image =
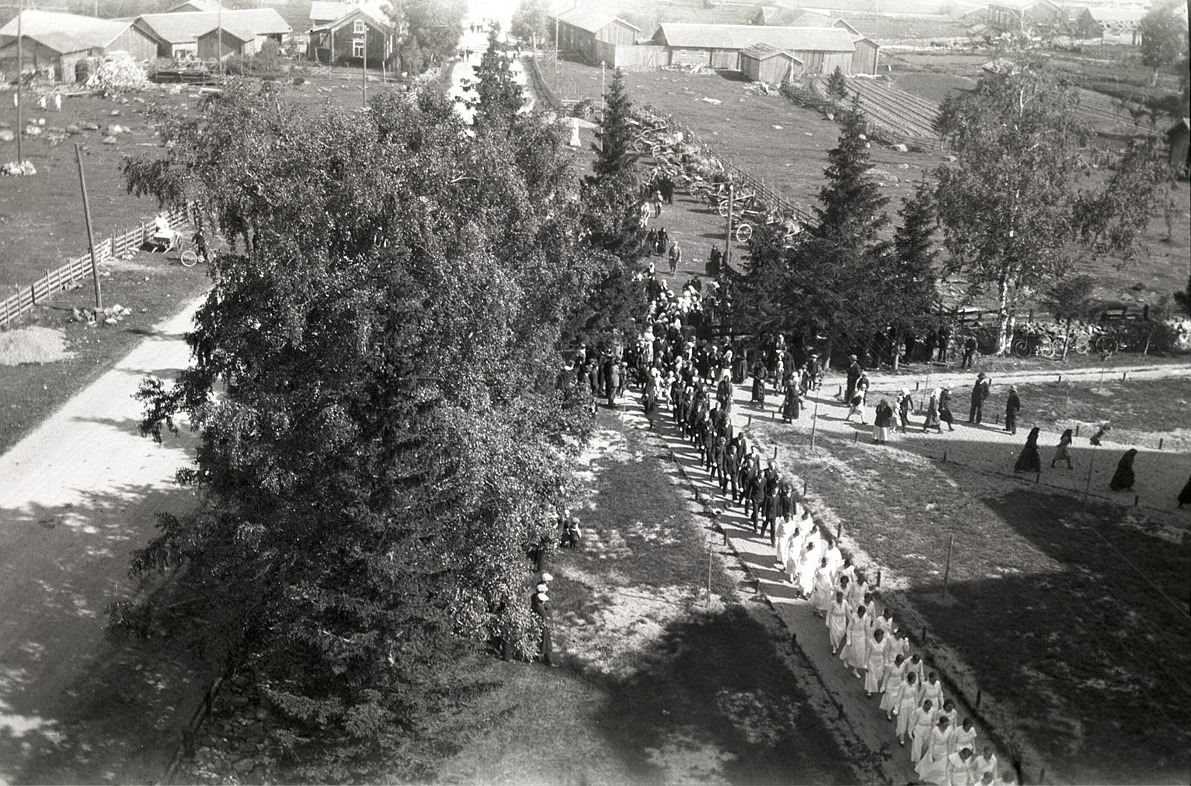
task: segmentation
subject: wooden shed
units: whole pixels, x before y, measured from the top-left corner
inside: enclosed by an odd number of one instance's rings
[[[653,43],[670,48],[672,64],[698,64],[715,69],[742,70],[740,52],[758,43],[764,43],[780,51],[787,52],[803,63],[804,74],[831,74],[837,66],[846,74],[852,73],[852,60],[855,49],[849,30],[833,27],[819,28],[673,23],[660,24]]]
[[[232,56],[250,56],[256,54],[257,50],[255,32],[234,24],[219,27],[199,36],[196,41],[197,56],[202,60],[222,60]]]
[[[24,9],[21,13],[20,21],[24,66],[28,68],[52,70],[56,80],[67,82],[75,82],[79,61],[102,56],[121,50],[137,60],[148,60],[156,55],[156,44],[153,39],[135,28],[131,21],[116,21],[63,13]],[[0,69],[12,74],[16,72],[18,19],[14,18],[0,30]]]
[[[757,43],[740,52],[740,70],[752,81],[771,83],[781,83],[801,74],[803,67],[802,61],[791,54],[764,43]]]
[[[548,23],[556,38],[556,45],[560,51],[576,56],[586,62],[596,65],[600,60],[600,43],[616,46],[629,46],[636,43],[642,31],[629,22],[604,12],[578,6],[570,10],[548,18]]]
[[[876,75],[878,66],[880,45],[862,34],[854,27],[840,18],[831,26],[846,30],[851,37],[854,47],[850,72],[854,75]]]
[[[273,40],[280,44],[285,42],[292,33],[292,27],[272,8],[255,9],[144,14],[137,18],[133,24],[156,41],[158,57],[198,56],[198,39],[222,27],[233,30],[238,34],[246,34],[251,31],[254,41],[251,49],[256,52],[266,40]],[[212,43],[211,50],[213,57],[216,49]],[[231,44],[231,39],[225,39],[225,43]]]
[[[1016,32],[1032,33],[1039,28],[1048,29],[1053,28],[1063,15],[1063,7],[1052,0],[996,0],[988,5],[988,23],[998,29]]]

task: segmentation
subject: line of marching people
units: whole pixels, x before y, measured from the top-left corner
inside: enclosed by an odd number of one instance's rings
[[[791,475],[780,472],[774,459],[765,460],[753,438],[733,422],[733,350],[695,341],[686,321],[690,306],[665,289],[651,301],[648,326],[637,343],[629,348],[643,385],[642,406],[651,422],[665,405],[682,434],[698,452],[701,463],[724,496],[741,506],[756,536],[770,538],[776,567],[824,620],[831,649],[858,680],[863,678],[865,692],[886,716],[900,745],[908,749],[920,780],[946,786],[1003,785],[1017,783],[1013,768],[1000,765],[990,744],[980,744],[971,718],[960,718],[953,701],[945,697],[937,673],[927,670],[920,653],[914,652],[904,630],[895,625],[890,608],[879,608],[878,598],[862,571],[856,569],[800,502]]]

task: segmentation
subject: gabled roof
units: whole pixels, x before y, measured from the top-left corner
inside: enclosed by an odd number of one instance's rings
[[[1140,8],[1132,8],[1113,6],[1093,6],[1088,8],[1089,13],[1095,21],[1103,24],[1116,23],[1129,23],[1134,24],[1139,23],[1146,14],[1148,10]]]
[[[165,13],[194,12],[217,12],[220,7],[220,3],[215,0],[186,0],[166,10]]]
[[[335,21],[348,13],[356,7],[346,2],[338,2],[334,0],[315,0],[311,4],[309,16],[312,23]]]
[[[312,28],[311,32],[322,32],[337,29],[343,25],[361,18],[376,28],[392,31],[393,25],[391,18],[377,7],[369,7],[354,7],[346,14],[322,25]]]
[[[92,49],[104,49],[132,26],[130,21],[116,21],[65,13],[34,10],[24,10],[20,14],[21,35],[59,53],[66,53]],[[0,39],[17,39],[18,18],[14,18],[0,29]]]
[[[638,32],[641,30],[630,23],[611,14],[593,9],[577,7],[557,15],[557,21],[585,31],[595,33],[613,23],[618,22]]]
[[[792,52],[805,51],[826,51],[853,52],[855,48],[850,33],[842,28],[773,27],[753,25],[731,25],[676,23],[665,22],[660,25],[658,33],[669,46],[679,48],[704,49],[744,49],[757,43],[766,43],[778,49]]]
[[[233,20],[230,23],[225,20],[222,25],[222,30],[223,34],[230,36],[242,42],[248,42],[254,40],[257,34],[255,30],[249,26],[242,20]],[[220,31],[218,26],[198,36],[205,39],[206,36],[215,35]]]
[[[782,56],[787,57],[797,62],[802,63],[803,61],[791,53],[786,51],[780,50],[766,43],[757,43],[746,48],[741,51],[741,56],[761,61],[769,59],[776,56]]]
[[[838,20],[834,17],[809,10],[785,7],[774,5],[767,5],[760,8],[758,13],[754,18],[760,17],[761,24],[775,26],[830,27]]]
[[[1048,6],[1055,11],[1059,11],[1062,7],[1057,3],[1052,0],[990,0],[989,6],[1002,8],[1013,11],[1022,12],[1027,11],[1039,6]]]
[[[154,35],[168,44],[189,43],[217,28],[221,24],[225,27],[240,30],[251,30],[254,36],[289,34],[293,30],[273,8],[265,9],[227,10],[220,12],[184,12],[140,15],[137,20]]]

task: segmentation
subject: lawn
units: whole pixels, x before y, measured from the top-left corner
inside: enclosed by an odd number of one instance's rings
[[[702,523],[676,479],[677,470],[658,440],[601,408],[595,435],[578,466],[580,489],[572,508],[584,527],[584,549],[552,554],[546,567],[553,574],[554,640],[560,668],[481,657],[472,671],[490,690],[458,709],[471,728],[458,734],[458,751],[437,762],[436,782],[517,784],[806,783],[856,783],[862,776],[853,766],[862,753],[840,747],[831,701],[817,691],[809,664],[794,650],[770,609],[735,591],[744,571],[717,546],[709,546]],[[218,744],[213,731],[234,723],[239,711],[221,702],[204,732],[203,745]],[[183,782],[217,782],[224,769],[188,765],[178,776]],[[204,762],[218,757],[199,751]],[[227,768],[237,753],[222,758]]]
[[[838,141],[839,127],[816,112],[802,109],[778,94],[762,95],[735,73],[689,74],[671,70],[625,74],[630,96],[636,104],[652,106],[664,114],[671,114],[729,162],[759,179],[805,210],[816,204],[829,151]],[[1110,256],[1079,255],[1071,274],[1087,273],[1098,282],[1092,297],[1131,306],[1157,302],[1184,288],[1191,254],[1191,184],[1182,180],[1172,188],[1169,210],[1157,208],[1132,260],[1127,262]],[[903,69],[912,68],[915,77],[903,71],[896,75],[897,85],[924,94],[939,94],[958,87],[957,75],[976,75],[987,54],[899,54],[897,58]],[[901,152],[875,145],[870,150],[874,177],[891,201],[888,210],[894,216],[903,198],[910,196],[915,183],[946,161],[942,153]],[[564,60],[559,68],[559,95],[567,99],[599,96],[601,69]],[[549,63],[542,69],[547,81],[553,83],[554,68]],[[1025,298],[1018,308],[1024,312],[1036,304]]]
[[[897,448],[871,449],[839,440],[821,440],[815,453],[789,429],[761,427],[765,440],[778,445],[780,460],[808,483],[812,503],[829,508],[871,572],[883,571],[885,597],[916,630],[928,627],[931,657],[972,697],[982,691],[982,711],[1036,776],[1040,758],[1054,782],[1183,782],[1191,761],[1191,694],[1186,677],[1191,664],[1191,624],[1186,611],[1191,563],[1186,516],[1138,511],[1058,492],[950,463],[943,464]],[[941,592],[946,572],[949,591]]]

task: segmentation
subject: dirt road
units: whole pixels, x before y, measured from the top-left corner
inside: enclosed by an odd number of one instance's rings
[[[182,513],[194,505],[191,493],[172,484],[175,471],[191,459],[194,438],[188,431],[159,445],[137,433],[140,404],[131,397],[145,374],[169,378],[188,363],[190,353],[181,336],[191,323],[197,301],[161,325],[121,361],[0,458],[0,782],[148,782],[161,775],[197,698],[205,687],[182,656],[146,644],[115,644],[105,638],[106,606],[136,589],[127,574],[130,554],[153,536],[157,512]]]

